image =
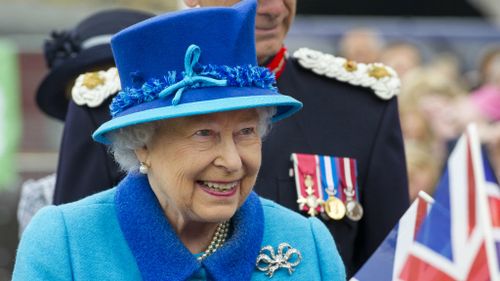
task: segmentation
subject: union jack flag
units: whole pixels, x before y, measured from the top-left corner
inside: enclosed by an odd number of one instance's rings
[[[402,268],[399,278],[406,281],[455,281],[462,280],[467,281],[500,280],[499,260],[500,242],[500,193],[498,185],[495,181],[489,165],[483,157],[475,126],[471,125],[460,139],[448,160],[446,169],[435,192],[435,202],[429,214],[424,221],[414,243],[410,246],[408,256]]]
[[[427,194],[419,194],[419,198],[413,203],[378,249],[350,281],[366,281],[370,280],[385,281],[454,281],[485,280],[500,281],[500,189],[489,164],[483,156],[474,125],[469,127],[466,133],[458,142],[447,163],[447,168],[436,189],[434,202]]]

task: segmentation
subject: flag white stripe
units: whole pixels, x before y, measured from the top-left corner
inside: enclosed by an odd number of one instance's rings
[[[468,204],[467,175],[466,138],[463,137],[459,139],[453,152],[450,156],[448,161],[449,181],[449,189],[451,225],[451,235],[452,255],[456,262],[463,261],[463,254],[464,247],[467,243],[467,231],[469,223],[468,216],[469,215]]]
[[[398,229],[397,245],[395,251],[393,270],[392,280],[397,280],[406,261],[406,258],[408,254],[408,251],[412,244],[414,239],[415,224],[417,213],[419,199],[417,198],[401,218],[399,222]]]
[[[417,242],[415,242],[409,251],[412,254],[416,257],[432,265],[456,280],[462,280],[460,272],[456,270],[455,264],[441,255],[431,250],[424,245]]]

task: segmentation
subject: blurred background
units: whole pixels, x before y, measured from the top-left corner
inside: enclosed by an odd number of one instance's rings
[[[298,14],[286,41],[289,51],[305,46],[361,62],[383,62],[392,66],[397,70],[403,82],[402,91],[399,98],[401,119],[405,140],[412,198],[421,188],[431,193],[453,141],[469,120],[479,122],[483,140],[498,177],[500,164],[500,20],[500,0],[383,0],[377,1],[363,0],[341,1],[297,0]],[[18,238],[16,212],[22,183],[27,180],[40,178],[55,172],[63,124],[42,114],[34,103],[34,92],[47,71],[41,47],[51,31],[68,29],[93,12],[112,7],[129,7],[158,13],[183,8],[179,0],[89,0],[85,1],[67,0],[0,0],[0,253],[0,280],[10,280]]]

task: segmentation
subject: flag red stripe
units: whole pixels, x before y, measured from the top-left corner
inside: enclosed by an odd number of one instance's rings
[[[474,260],[466,280],[469,281],[487,281],[491,280],[491,275],[490,277],[487,258],[487,256],[485,243],[484,240]]]
[[[419,258],[412,255],[409,255],[407,260],[402,270],[400,275],[400,279],[406,281],[423,281],[421,280],[430,281],[456,281],[455,279],[425,261],[424,261]]]
[[[498,198],[490,196],[488,199],[489,204],[490,208],[490,212],[492,221],[492,226],[495,228],[500,228],[500,198]]]
[[[415,225],[413,237],[413,240],[415,240],[416,235],[420,229],[421,226],[427,215],[428,209],[428,204],[422,199],[418,199],[417,211],[415,221]]]
[[[466,162],[467,166],[467,172],[468,178],[467,176],[468,186],[467,184],[468,192],[468,236],[470,236],[476,224],[476,198],[475,193],[476,189],[475,184],[475,177],[473,165],[472,161],[470,137],[471,136],[467,135],[467,158]]]

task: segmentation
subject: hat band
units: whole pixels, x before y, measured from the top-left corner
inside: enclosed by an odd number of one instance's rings
[[[227,80],[219,80],[205,76],[201,75],[197,75],[193,69],[196,65],[198,63],[201,52],[199,46],[193,44],[189,46],[186,52],[185,59],[185,67],[184,78],[180,81],[172,85],[167,87],[158,94],[159,98],[164,98],[173,93],[176,93],[171,103],[174,105],[178,104],[180,100],[182,94],[186,88],[189,88],[196,84],[200,86],[227,86]]]
[[[163,77],[150,79],[137,88],[127,87],[119,93],[113,100],[110,106],[110,112],[113,117],[130,108],[148,102],[165,98],[175,93],[170,105],[176,105],[182,102],[181,96],[186,89],[191,89],[213,87],[246,87],[267,89],[277,93],[275,75],[266,68],[252,65],[238,66],[216,65],[199,65],[198,60],[201,52],[198,46],[192,44],[186,52],[185,63],[185,71],[181,73],[174,71],[168,71]],[[137,77],[137,72],[133,74]]]
[[[109,45],[113,34],[102,34],[104,35],[100,35],[89,38],[85,40],[81,43],[81,49],[83,50],[91,48],[96,46],[103,45]]]

